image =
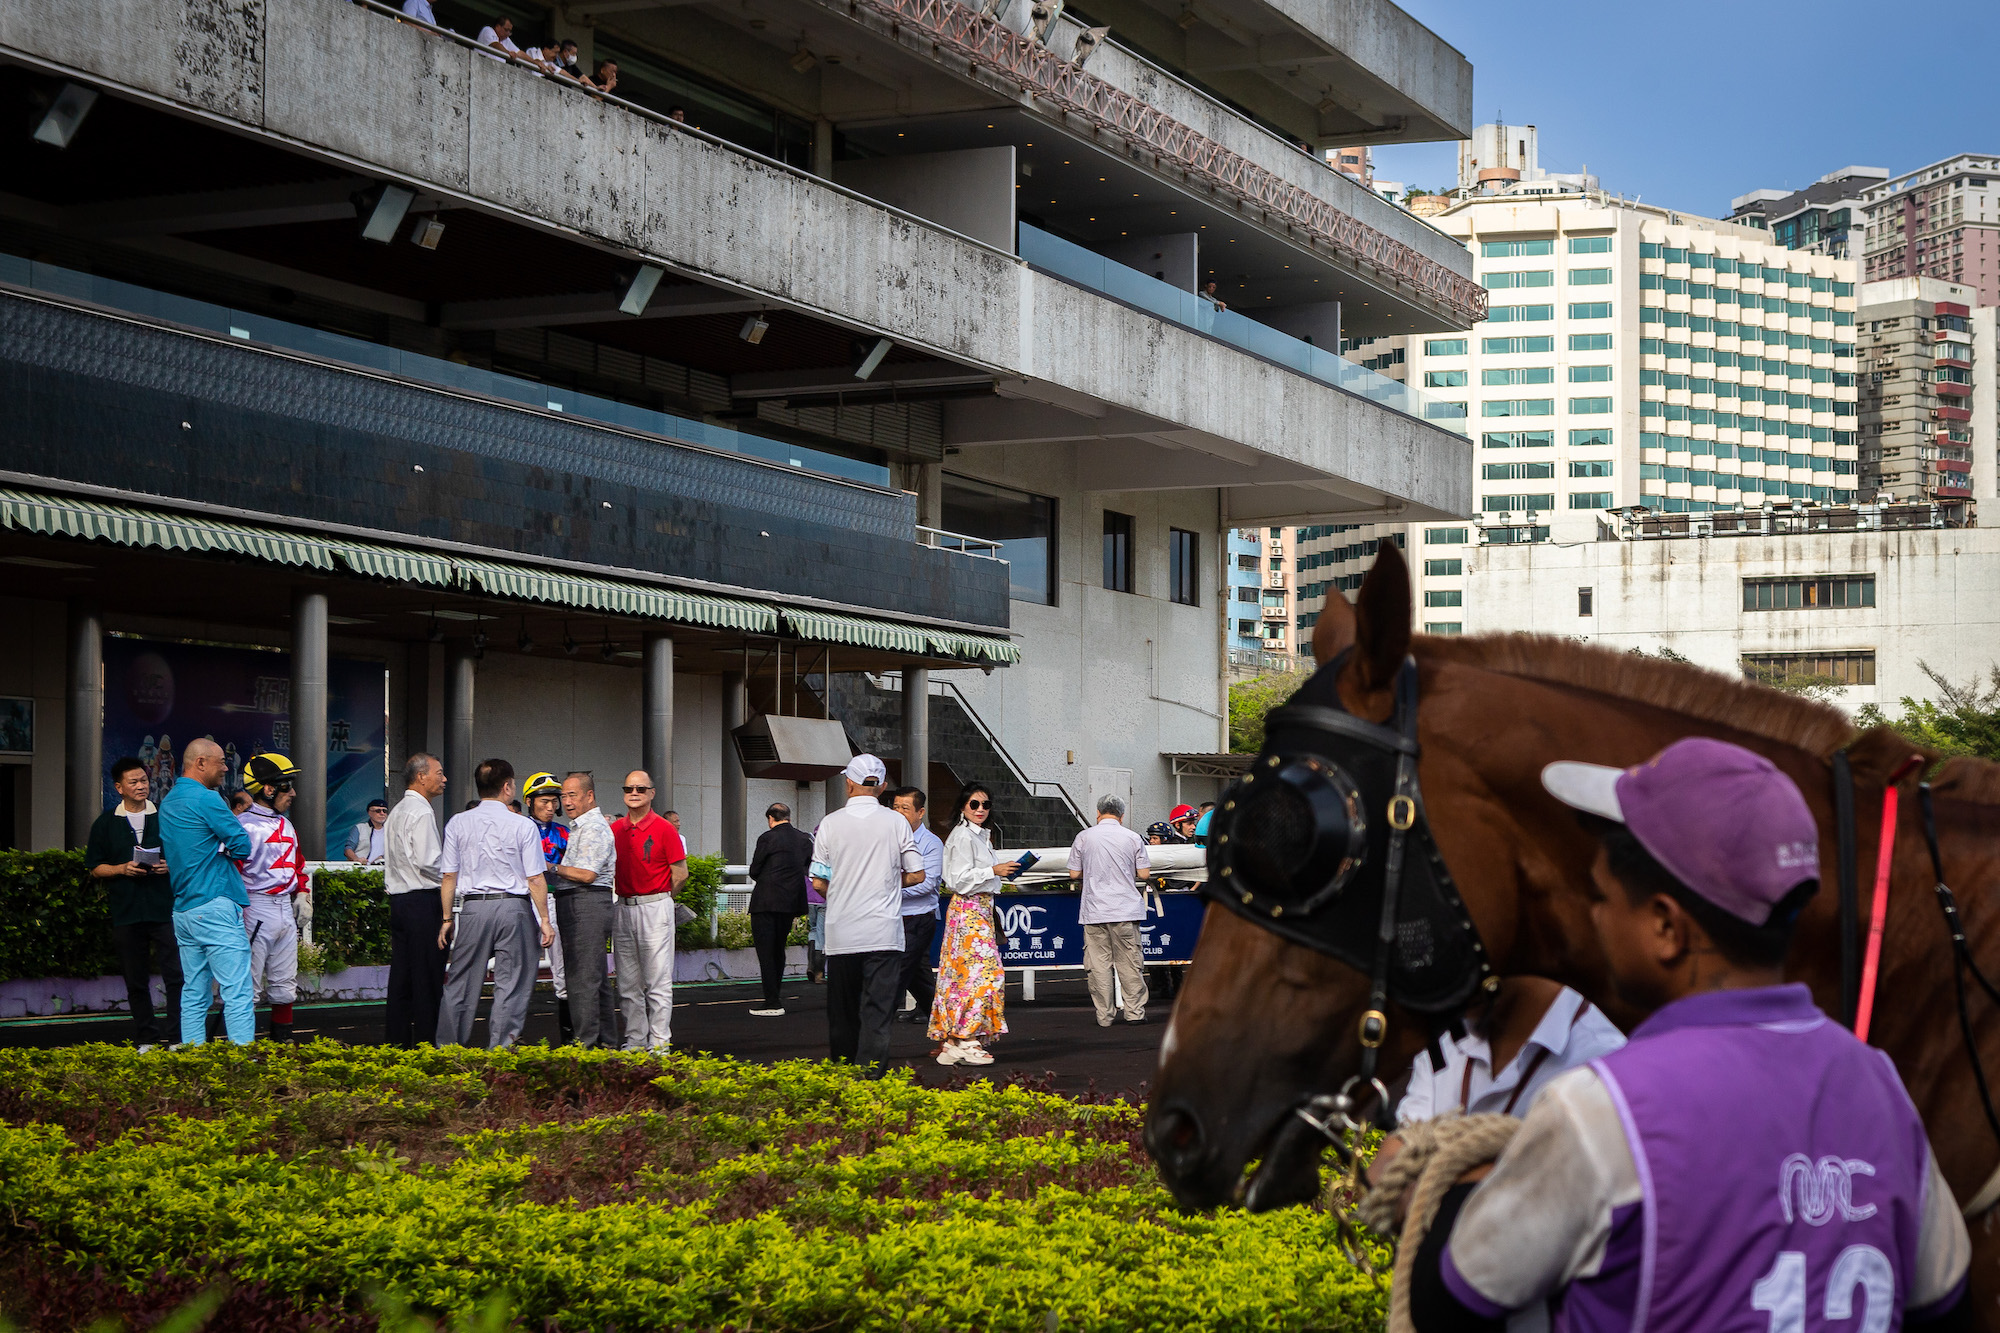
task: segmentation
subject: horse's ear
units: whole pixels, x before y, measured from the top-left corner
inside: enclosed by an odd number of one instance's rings
[[[1355,644],[1357,636],[1357,618],[1355,610],[1344,594],[1335,589],[1328,589],[1324,604],[1318,615],[1311,640],[1313,658],[1318,663],[1326,665]]]
[[[1388,689],[1409,652],[1412,633],[1412,590],[1407,566],[1398,546],[1386,537],[1379,545],[1376,559],[1359,589],[1356,610],[1355,684],[1365,691]]]

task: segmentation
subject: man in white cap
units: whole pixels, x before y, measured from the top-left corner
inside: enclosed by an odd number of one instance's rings
[[[907,819],[878,801],[887,777],[882,760],[864,753],[852,758],[843,771],[847,797],[846,806],[825,816],[814,839],[811,870],[813,886],[826,898],[825,941],[830,1052],[834,1059],[868,1064],[874,1078],[885,1072],[893,1010],[898,999],[903,946],[902,889],[922,882],[926,874]]]

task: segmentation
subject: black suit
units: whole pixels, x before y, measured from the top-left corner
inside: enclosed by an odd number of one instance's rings
[[[764,1008],[782,1008],[780,992],[785,958],[785,942],[796,919],[807,910],[806,885],[811,863],[812,837],[788,822],[772,827],[758,838],[747,872],[754,886],[749,905],[764,994]]]

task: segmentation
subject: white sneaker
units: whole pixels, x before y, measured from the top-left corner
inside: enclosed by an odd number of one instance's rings
[[[786,1011],[783,1007],[778,1008],[763,1008],[753,1009],[748,1012],[753,1016],[768,1017],[784,1016]]]

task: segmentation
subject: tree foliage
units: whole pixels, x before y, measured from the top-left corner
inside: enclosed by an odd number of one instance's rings
[[[1947,756],[1962,755],[2000,761],[2000,663],[1990,667],[1984,681],[1976,676],[1963,683],[1955,683],[1920,659],[1918,665],[1940,693],[1937,700],[1920,700],[1905,696],[1899,700],[1899,712],[1892,716],[1873,703],[1862,708],[1856,719],[1861,726],[1888,725],[1915,744],[1926,746]]]
[[[1228,690],[1229,739],[1231,752],[1255,754],[1263,748],[1265,719],[1269,712],[1285,703],[1308,678],[1308,673],[1294,671],[1261,676],[1232,684]]]

